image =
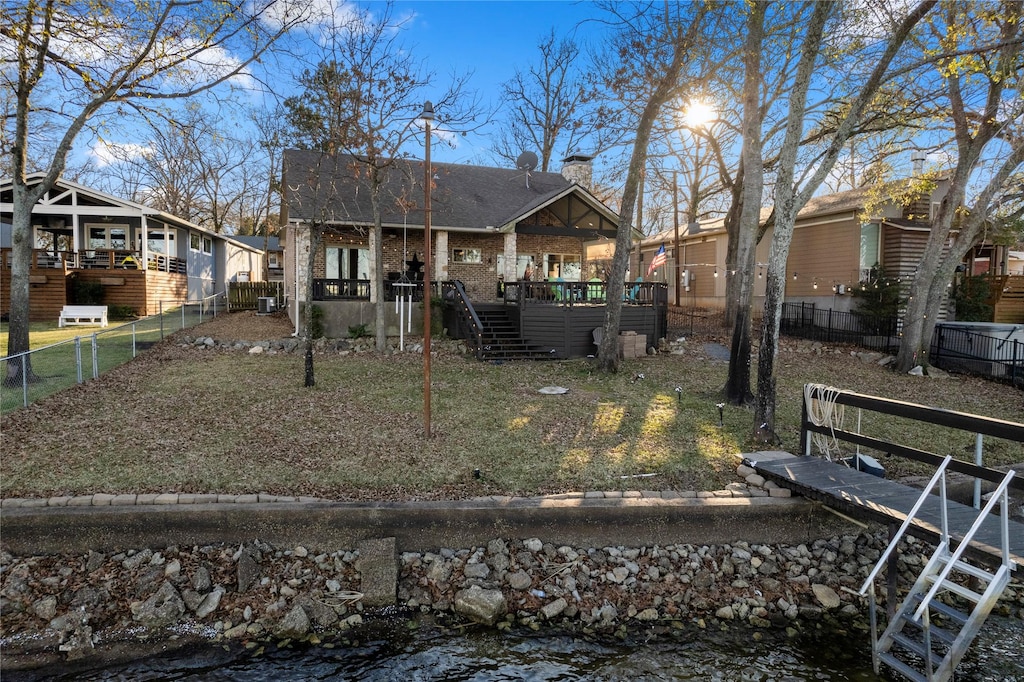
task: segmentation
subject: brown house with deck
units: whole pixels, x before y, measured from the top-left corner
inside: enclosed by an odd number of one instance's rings
[[[57,322],[63,306],[74,303],[76,282],[96,283],[102,287],[102,303],[107,306],[124,306],[141,316],[159,313],[160,308],[223,294],[228,282],[263,280],[263,252],[169,214],[60,178],[56,184],[32,209],[33,248],[30,269],[30,321]],[[0,181],[0,315],[6,316],[10,309],[13,205],[12,181]],[[41,174],[29,176],[29,182],[39,182]]]

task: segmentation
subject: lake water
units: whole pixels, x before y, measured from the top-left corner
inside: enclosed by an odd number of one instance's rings
[[[372,624],[360,631],[361,640],[247,650],[208,645],[95,671],[48,671],[44,676],[12,677],[21,680],[39,679],[69,681],[151,680],[214,681],[354,680],[367,681],[418,680],[470,681],[695,680],[730,682],[861,681],[892,679],[873,675],[867,635],[858,634],[843,638],[789,640],[779,633],[764,633],[764,640],[755,641],[750,630],[738,630],[734,633],[690,629],[646,640],[593,639],[567,635],[512,634],[483,630],[456,631],[430,624],[411,629],[404,620]],[[1024,682],[1024,622],[997,617],[986,624],[981,637],[958,668],[958,682]]]

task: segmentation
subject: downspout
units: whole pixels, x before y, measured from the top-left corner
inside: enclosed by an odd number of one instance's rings
[[[293,268],[294,274],[294,281],[293,312],[295,324],[295,330],[292,336],[299,337],[299,304],[299,273],[298,266],[299,262],[298,253],[298,224],[293,224],[293,229],[289,230],[292,238],[294,264]]]

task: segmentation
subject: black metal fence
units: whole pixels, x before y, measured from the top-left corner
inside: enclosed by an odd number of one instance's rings
[[[790,336],[831,343],[846,343],[860,346],[887,353],[895,353],[899,346],[900,321],[895,318],[883,318],[871,317],[857,313],[818,308],[812,303],[784,303],[780,325],[780,332]]]
[[[1010,335],[1002,337],[946,326],[938,324],[933,335],[930,351],[930,360],[933,365],[947,371],[976,374],[1024,387],[1024,342]]]
[[[933,334],[930,350],[930,364],[946,371],[972,374],[1024,387],[1024,341],[1007,336],[1002,338],[964,329],[945,326],[940,323]],[[862,314],[818,308],[812,303],[784,303],[779,332],[790,336],[831,343],[847,343],[894,355],[899,350],[901,325],[898,319],[886,319],[870,318]]]

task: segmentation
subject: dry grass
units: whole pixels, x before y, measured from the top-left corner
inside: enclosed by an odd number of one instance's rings
[[[735,452],[763,447],[750,441],[752,412],[727,406],[720,427],[716,408],[727,365],[709,359],[703,351],[704,340],[691,339],[689,354],[628,361],[615,377],[596,373],[588,361],[488,364],[454,355],[442,355],[432,362],[432,439],[424,438],[422,364],[420,355],[319,355],[316,361],[317,387],[302,388],[302,358],[298,355],[254,356],[238,351],[209,351],[166,344],[92,382],[61,393],[3,418],[0,492],[4,496],[144,492],[261,492],[349,499],[448,499],[490,494],[538,494],[591,489],[717,489],[734,478]],[[939,381],[899,375],[852,358],[848,349],[819,356],[790,349],[781,353],[778,426],[783,448],[796,451],[801,392],[804,382],[824,383],[851,390],[1019,421],[1023,396],[1012,388],[968,378]],[[864,432],[967,459],[973,457],[974,436],[911,424],[864,417]],[[193,332],[223,339],[287,337],[287,321],[241,314],[218,318]],[[1022,445],[986,439],[986,463],[1005,465],[1024,461]],[[536,390],[549,384],[570,388],[565,395],[541,395]],[[896,474],[920,473],[893,459],[885,463]]]

